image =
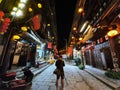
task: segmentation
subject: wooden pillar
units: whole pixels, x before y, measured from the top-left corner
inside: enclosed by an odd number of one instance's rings
[[[120,55],[119,57],[120,53],[120,42],[119,44],[120,40],[120,35],[118,35],[109,39],[111,52],[112,56],[113,64],[114,69],[112,70],[116,71],[120,71]]]

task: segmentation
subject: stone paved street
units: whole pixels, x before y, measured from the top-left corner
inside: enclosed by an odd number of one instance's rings
[[[109,88],[109,87],[102,83],[98,80],[86,72],[86,71],[78,69],[78,67],[72,65],[66,64],[65,68],[64,66],[65,74],[65,86],[64,90],[113,90]],[[61,88],[60,79],[59,81],[59,85],[58,89],[57,89],[55,85],[56,75],[53,74],[53,72],[55,68],[54,64],[50,66],[45,70],[41,73],[36,76],[33,80],[32,85],[26,88],[28,89],[25,90],[62,90],[63,89],[59,89]]]

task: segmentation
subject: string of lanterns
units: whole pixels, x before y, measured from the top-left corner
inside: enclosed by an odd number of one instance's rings
[[[5,15],[3,11],[0,11],[0,34],[5,34],[3,33],[7,32],[8,27],[10,24],[10,20],[11,22],[10,18],[7,17],[5,19],[4,16]]]

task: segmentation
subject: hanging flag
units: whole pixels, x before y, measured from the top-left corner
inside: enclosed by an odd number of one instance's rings
[[[56,54],[58,54],[58,51],[56,45],[55,46],[54,44],[53,49]]]
[[[73,47],[68,47],[67,54],[72,55],[73,51]]]
[[[52,42],[48,42],[48,48],[51,49],[52,47]]]

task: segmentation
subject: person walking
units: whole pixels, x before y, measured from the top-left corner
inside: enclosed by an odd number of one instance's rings
[[[58,83],[60,76],[61,78],[61,84],[63,89],[64,87],[64,77],[65,79],[64,75],[64,71],[63,66],[64,68],[65,64],[63,60],[61,54],[55,64],[56,67],[59,71],[60,69],[60,74],[58,75],[56,75],[56,85],[58,88]]]

